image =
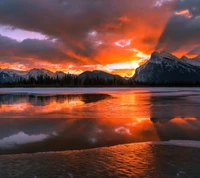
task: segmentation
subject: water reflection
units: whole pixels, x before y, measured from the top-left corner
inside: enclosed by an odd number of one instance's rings
[[[163,122],[176,117],[191,118],[191,117],[195,118],[199,118],[200,116],[200,109],[199,111],[200,103],[200,93],[194,92],[189,92],[185,93],[181,92],[175,95],[173,94],[169,95],[171,94],[166,95],[165,93],[163,94],[159,94],[155,93],[150,96],[147,100],[151,103],[152,103],[151,108],[151,117],[153,122],[155,122],[159,121]]]
[[[0,132],[0,154],[7,153],[37,152],[76,149],[82,149],[121,144],[125,143],[142,142],[151,141],[170,140],[174,139],[179,140],[183,139],[186,140],[198,140],[200,135],[200,120],[191,120],[180,118],[176,118],[164,123],[160,123],[153,124],[149,118],[127,119],[61,119],[44,119],[14,119],[1,119]]]
[[[72,149],[81,149],[90,148],[113,145],[124,143],[138,142],[139,141],[159,140],[154,128],[150,120],[146,119],[141,122],[136,119],[68,119],[45,119],[39,118],[41,119],[1,119],[0,132],[0,153],[11,153],[47,151],[61,150]]]
[[[135,90],[131,89],[124,92],[114,92],[110,91],[106,93],[96,94],[77,94],[55,95],[5,94],[0,95],[0,154],[9,153],[37,152],[76,149],[82,149],[113,145],[126,143],[167,140],[200,140],[200,106],[199,91],[182,91],[172,92],[160,90],[158,91],[153,91],[145,89]]]
[[[57,95],[39,95],[19,94],[0,94],[0,110],[1,118],[6,117],[16,117],[20,118],[25,117],[59,117],[65,113],[67,114],[62,117],[68,117],[73,108],[77,108],[82,105],[86,104],[93,103],[106,99],[110,98],[111,96],[107,94],[79,94]],[[74,117],[71,114],[70,117]]]

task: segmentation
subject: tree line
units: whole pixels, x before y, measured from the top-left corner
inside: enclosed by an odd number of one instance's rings
[[[49,77],[48,75],[44,76],[39,76],[37,79],[33,77],[31,77],[27,79],[21,78],[16,82],[10,82],[2,83],[1,82],[0,87],[94,87],[119,87],[130,87],[181,87],[186,87],[184,86],[193,87],[198,87],[200,86],[200,82],[168,82],[141,82],[137,82],[133,80],[126,80],[122,78],[116,77],[115,76],[111,79],[102,78],[98,77],[92,77],[87,76],[84,78],[80,78],[79,76],[71,75],[70,74],[60,78],[59,77],[53,78]]]
[[[52,87],[77,87],[104,86],[126,86],[131,85],[131,82],[122,78],[114,77],[112,78],[114,79],[109,79],[97,77],[93,77],[91,78],[87,76],[84,78],[80,78],[79,76],[71,75],[66,75],[66,76],[61,78],[57,77],[56,78],[52,78],[47,75],[45,76],[39,76],[37,79],[33,77],[31,77],[27,79],[22,78],[20,79],[16,82],[10,82],[2,83],[1,86],[4,87]]]

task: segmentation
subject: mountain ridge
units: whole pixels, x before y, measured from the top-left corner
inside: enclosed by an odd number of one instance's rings
[[[132,78],[135,82],[148,83],[185,83],[183,82],[189,83],[200,82],[200,59],[196,58],[190,59],[184,56],[180,59],[173,55],[169,53],[164,52],[158,53],[160,52],[153,52],[150,59],[144,64],[138,68],[136,70],[135,74]]]
[[[25,81],[34,80],[36,81],[44,79],[49,80],[47,79],[54,80],[67,80],[69,83],[69,80],[73,80],[70,78],[78,78],[78,79],[82,85],[86,80],[90,80],[90,82],[94,83],[100,80],[104,82],[102,84],[107,81],[114,80],[112,81],[117,80],[122,82],[126,80],[122,77],[118,75],[111,74],[103,71],[98,70],[90,71],[86,71],[80,74],[81,75],[77,75],[66,73],[62,72],[64,71],[59,71],[53,72],[49,70],[43,68],[41,69],[34,68],[28,71],[19,71],[11,69],[0,69],[0,83],[16,83],[20,81]]]
[[[139,83],[149,84],[154,83],[193,83],[197,82],[200,83],[200,57],[193,58],[189,59],[188,57],[184,56],[178,58],[170,53],[164,52],[153,52],[149,60],[144,64],[137,68],[135,74],[130,78],[121,77],[121,76],[109,73],[101,70],[85,71],[78,75],[67,73],[62,72],[64,71],[59,71],[53,72],[47,69],[41,68],[34,68],[30,70],[26,71],[20,71],[12,69],[0,69],[0,83],[16,83],[23,80],[30,80],[34,79],[35,81],[40,80],[41,83],[45,78],[53,80],[62,80],[68,78],[69,81],[72,78],[77,78],[76,84],[78,82],[82,84],[92,85],[99,82],[103,85],[106,81],[114,84],[116,79],[119,83],[127,85],[127,83],[133,85]],[[87,80],[91,80],[88,83]]]

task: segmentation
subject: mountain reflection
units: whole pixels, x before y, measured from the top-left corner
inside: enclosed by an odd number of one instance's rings
[[[99,147],[104,146],[109,146],[119,144],[135,142],[154,140],[159,140],[159,139],[152,124],[148,118],[140,120],[141,119],[63,119],[59,118],[45,119],[30,119],[26,118],[22,119],[3,119],[3,117],[0,121],[0,154],[11,153],[34,152],[53,151],[75,149],[83,149]]]
[[[161,91],[151,91],[157,89],[140,89],[139,91],[134,89],[129,91],[121,92],[111,92],[99,94],[75,94],[59,95],[1,94],[0,97],[0,154],[11,153],[36,152],[94,148],[104,146],[108,146],[120,144],[138,142],[176,140],[200,140],[200,93],[195,91],[180,91],[175,92],[163,91],[163,89],[158,89]]]
[[[0,94],[0,105],[7,104],[13,104],[22,103],[26,102],[31,104],[34,106],[44,106],[48,105],[52,102],[56,101],[58,103],[64,103],[66,100],[70,102],[70,101],[79,100],[85,102],[83,103],[87,103],[96,102],[110,97],[110,95],[106,94],[80,94],[62,95],[41,95],[15,94]]]
[[[174,96],[169,94],[167,95],[161,95],[153,93],[147,100],[153,105],[151,105],[150,114],[151,121],[154,123],[165,123],[173,119],[174,118],[180,117],[185,118],[200,118],[200,101],[199,94],[192,94],[194,93],[186,94],[178,94]]]
[[[0,94],[0,116],[1,118],[6,117],[16,117],[20,118],[25,117],[59,117],[65,113],[66,113],[70,114],[71,110],[85,104],[88,104],[98,102],[106,99],[111,98],[111,96],[107,94],[85,94],[51,95],[39,95],[19,94]],[[65,118],[69,115],[64,115]]]

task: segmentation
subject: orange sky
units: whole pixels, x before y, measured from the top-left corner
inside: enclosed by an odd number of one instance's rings
[[[151,53],[156,50],[164,50],[180,57],[184,55],[192,56],[196,55],[198,44],[192,37],[183,45],[177,41],[184,38],[179,33],[185,34],[178,28],[186,22],[191,24],[194,20],[193,4],[186,4],[179,0],[134,0],[136,1],[128,0],[122,2],[121,0],[83,1],[78,0],[72,1],[61,0],[57,1],[46,0],[46,4],[38,0],[34,2],[28,2],[24,0],[14,3],[11,1],[2,0],[6,2],[0,4],[0,10],[5,9],[8,11],[0,12],[1,19],[0,20],[0,68],[9,68],[21,70],[27,70],[33,68],[45,68],[54,71],[63,71],[77,74],[87,70],[102,70],[124,76],[132,76],[136,68],[147,61],[150,57]],[[174,35],[178,40],[173,43]],[[15,10],[11,8],[15,4]],[[188,30],[186,35],[192,32]],[[20,9],[25,7],[26,11]],[[178,23],[178,26],[173,25]]]

